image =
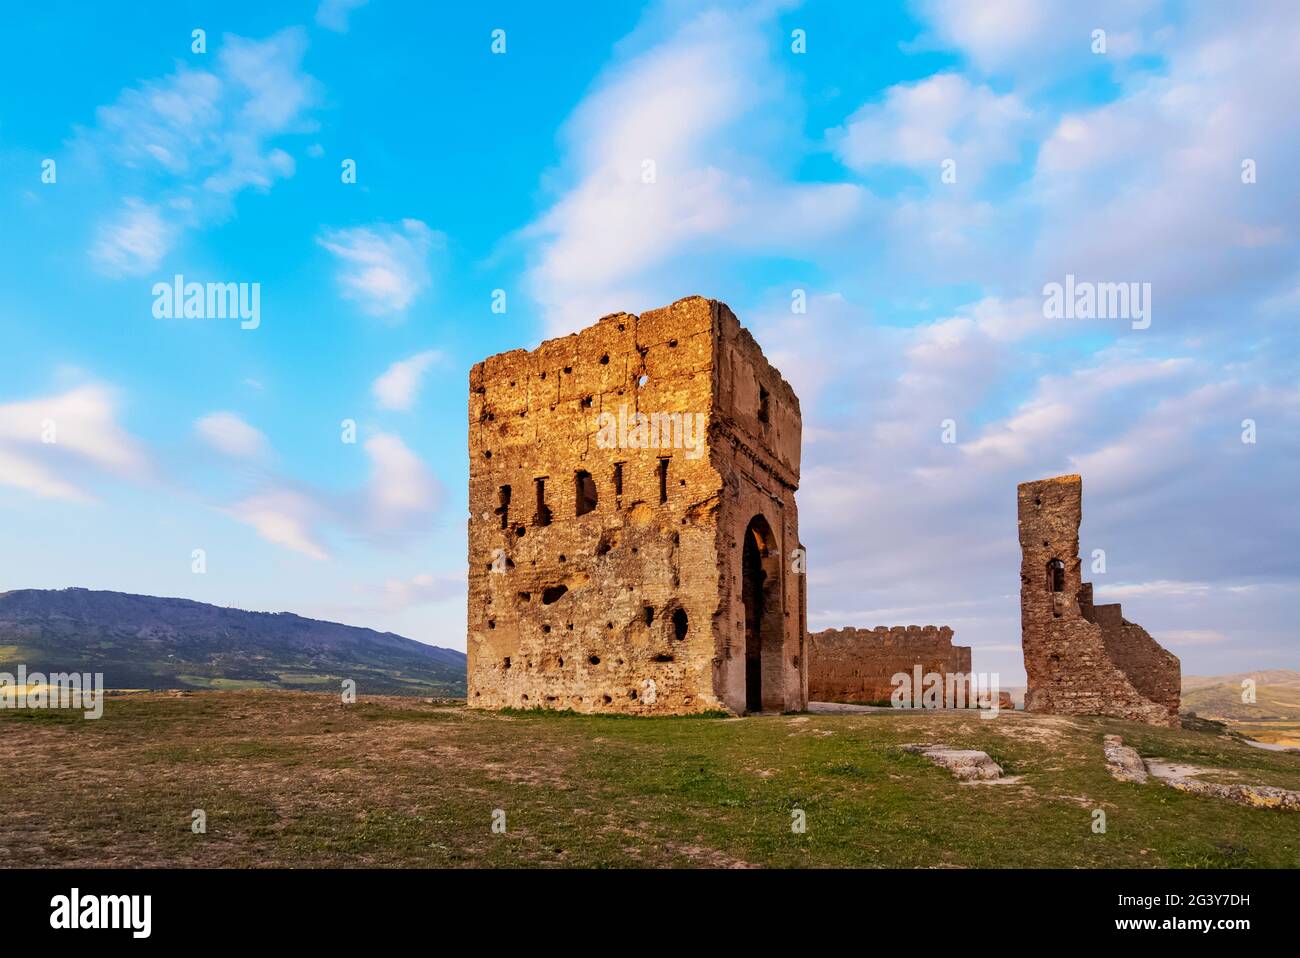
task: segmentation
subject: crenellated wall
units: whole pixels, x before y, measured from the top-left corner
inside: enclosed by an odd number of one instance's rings
[[[899,673],[913,674],[916,667],[927,673],[968,675],[971,670],[971,648],[952,645],[953,631],[949,626],[912,626],[830,629],[809,635],[809,700],[854,703],[887,703],[895,687],[891,677]]]

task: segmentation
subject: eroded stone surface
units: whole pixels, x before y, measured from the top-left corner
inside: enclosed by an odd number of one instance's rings
[[[1212,772],[1223,775],[1223,770],[1202,768],[1185,764],[1165,762],[1153,759],[1145,762],[1150,774],[1167,785],[1181,791],[1224,800],[1251,807],[1291,811],[1300,811],[1300,791],[1265,785],[1237,784],[1226,784],[1201,781],[1196,776]]]
[[[877,703],[889,701],[895,687],[893,676],[901,672],[912,676],[919,667],[922,676],[933,673],[943,676],[961,674],[960,701],[969,702],[969,684],[965,677],[971,672],[971,648],[952,645],[953,631],[949,626],[911,626],[829,629],[809,635],[808,657],[809,697],[820,702]],[[915,694],[922,695],[919,686]]]
[[[937,765],[947,769],[957,778],[962,781],[989,781],[1002,778],[1003,770],[987,753],[978,750],[956,749],[941,744],[922,744],[903,745],[905,751],[922,755]]]
[[[612,314],[578,333],[488,358],[470,370],[468,701],[471,708],[534,707],[643,714],[802,709],[806,703],[806,604],[795,499],[799,479],[801,420],[798,398],[729,309],[716,301],[693,297],[639,315]]]
[[[1148,780],[1148,771],[1139,753],[1131,747],[1123,745],[1120,735],[1104,735],[1103,748],[1110,774],[1116,780],[1143,783]]]
[[[1124,619],[1119,604],[1093,605],[1092,584],[1082,582],[1078,545],[1081,516],[1081,478],[1075,474],[1021,484],[1018,488],[1018,522],[1022,558],[1021,577],[1022,645],[1028,682],[1024,705],[1028,711],[1064,714],[1104,715],[1177,728],[1181,673],[1179,659],[1160,646],[1139,626]]]

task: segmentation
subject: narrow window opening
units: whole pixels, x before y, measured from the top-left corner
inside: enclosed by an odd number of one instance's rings
[[[659,459],[658,464],[659,492],[659,500],[661,504],[667,502],[668,474],[669,459]]]
[[[551,511],[545,501],[545,478],[535,478],[536,504],[536,508],[535,523],[540,526],[546,526],[550,524],[552,517]]]
[[[1048,591],[1055,593],[1063,592],[1065,585],[1065,567],[1063,561],[1055,558],[1049,561],[1047,568],[1047,573]]]
[[[623,493],[623,463],[614,463],[613,483],[615,495],[620,497]]]
[[[687,614],[684,609],[678,608],[672,614],[672,621],[674,636],[678,641],[684,640],[688,632],[688,619]]]
[[[758,418],[759,422],[765,424],[769,423],[769,418],[770,414],[769,409],[769,393],[767,389],[760,386],[759,391],[759,401]]]
[[[644,621],[647,626],[651,625],[653,622],[655,611],[653,606],[648,605],[644,607]]]
[[[507,529],[509,525],[509,508],[511,497],[511,485],[502,485],[499,489],[499,504],[496,512],[500,519],[500,525],[501,529]]]
[[[594,480],[589,472],[580,470],[575,473],[575,512],[577,516],[582,516],[595,510],[597,505],[597,489]]]

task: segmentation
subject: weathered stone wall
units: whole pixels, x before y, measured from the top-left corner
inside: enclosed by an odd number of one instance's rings
[[[951,674],[969,675],[971,671],[971,648],[952,645],[953,630],[949,627],[911,625],[891,627],[830,629],[810,635],[808,676],[810,701],[862,703],[888,701],[895,688],[892,677],[899,673],[913,674],[918,665],[923,673],[938,673],[946,678]]]
[[[1022,552],[1021,585],[1022,643],[1028,683],[1025,698],[1025,710],[1051,713],[1107,715],[1159,725],[1177,726],[1180,691],[1180,660],[1157,644],[1141,627],[1124,619],[1119,604],[1094,606],[1091,584],[1082,582],[1078,546],[1082,494],[1080,476],[1070,475],[1021,484],[1017,489],[1019,535]]]
[[[803,577],[779,573],[798,541],[795,507],[801,426],[797,398],[725,305],[694,296],[645,314],[612,314],[579,333],[488,358],[470,371],[468,700],[472,707],[569,708],[585,712],[676,713],[745,707],[745,617],[740,595],[742,543],[750,519],[761,514],[772,531],[767,623],[780,625],[764,658],[764,708],[802,708]],[[638,428],[637,415],[662,414],[654,430]],[[759,421],[761,388],[766,421]]]

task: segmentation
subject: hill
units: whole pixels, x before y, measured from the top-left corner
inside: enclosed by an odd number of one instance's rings
[[[162,689],[212,689],[273,688],[312,690],[338,689],[344,678],[354,679],[361,693],[460,696],[465,695],[465,653],[428,645],[394,634],[307,618],[290,613],[265,613],[226,608],[189,600],[72,588],[61,590],[19,590],[0,593],[0,671],[14,671],[21,662],[31,671],[102,672],[109,688]]]
[[[1186,676],[1183,682],[1182,711],[1193,711],[1202,716],[1226,722],[1231,728],[1255,740],[1277,745],[1300,746],[1300,671],[1276,669],[1222,676]],[[1243,682],[1247,678],[1255,681],[1255,702],[1242,702]]]

